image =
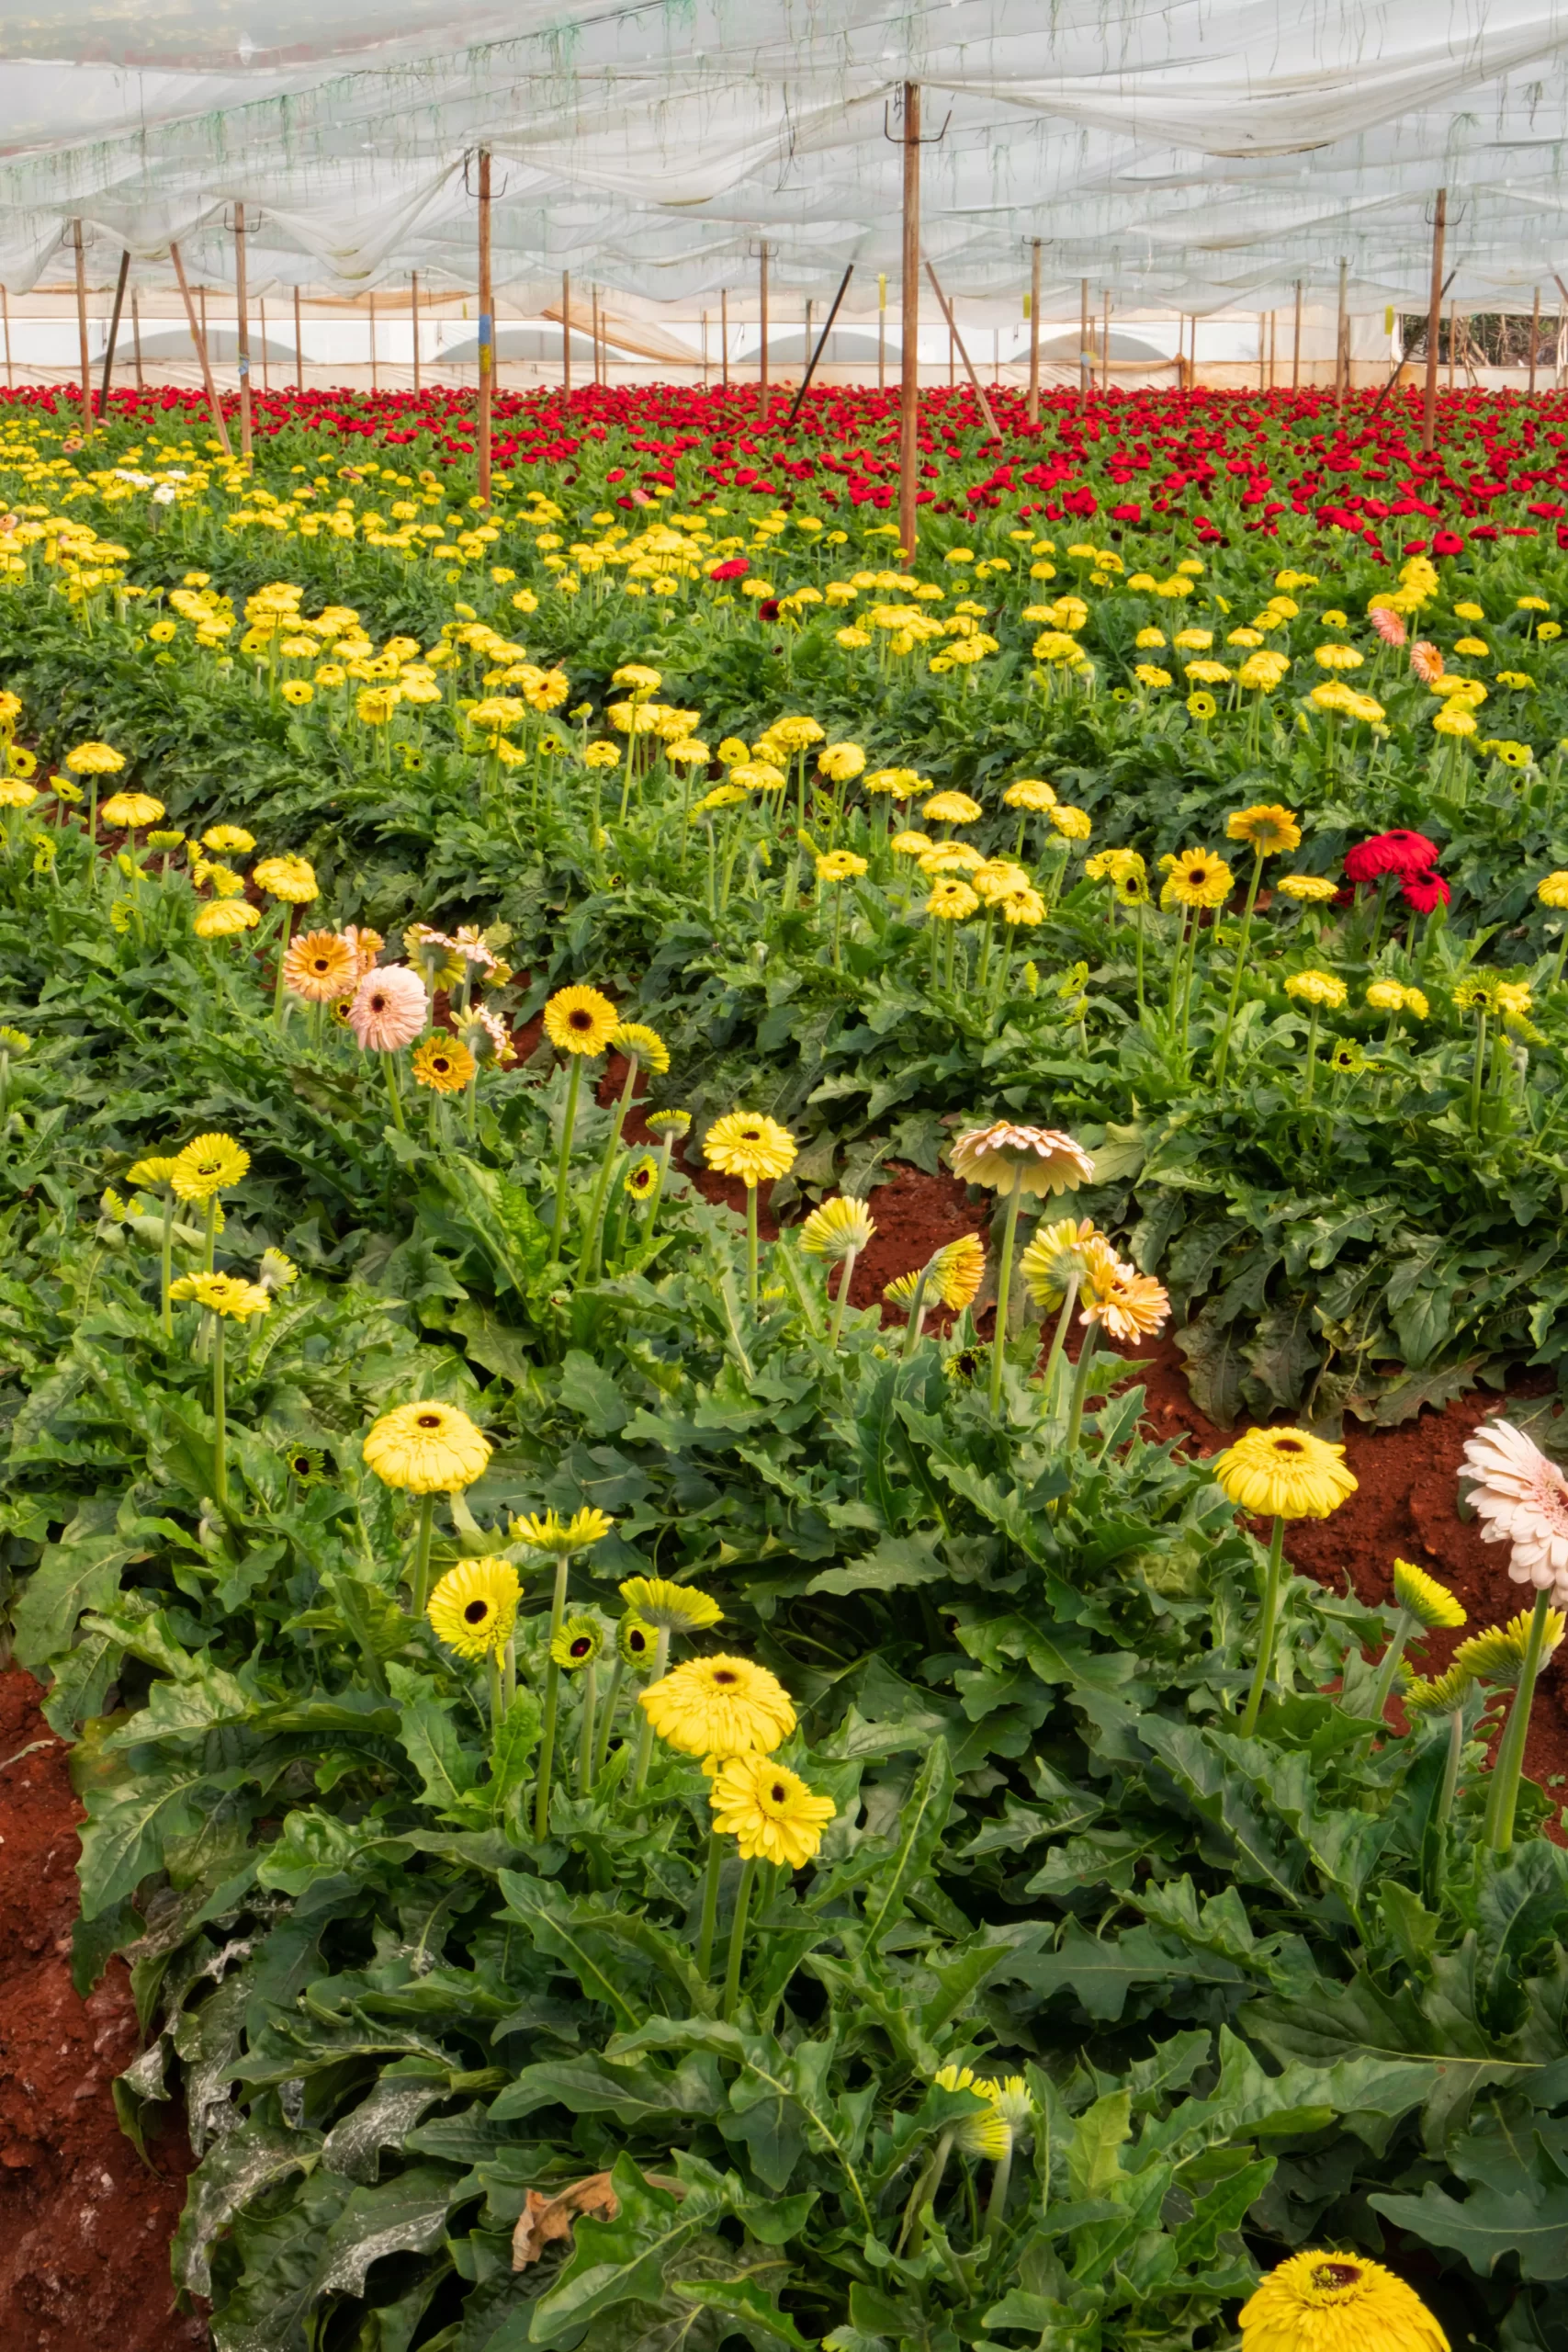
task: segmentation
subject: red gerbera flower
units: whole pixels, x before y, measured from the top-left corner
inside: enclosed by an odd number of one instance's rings
[[[1401,876],[1401,887],[1404,898],[1415,911],[1427,915],[1439,904],[1446,906],[1451,901],[1451,891],[1447,880],[1435,871],[1431,871]]]
[[[1386,874],[1404,879],[1433,866],[1438,854],[1437,844],[1418,832],[1396,830],[1372,837],[1350,849],[1343,859],[1348,879],[1359,884],[1375,880]]]

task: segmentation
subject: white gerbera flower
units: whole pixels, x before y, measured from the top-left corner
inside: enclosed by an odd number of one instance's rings
[[[1555,1604],[1568,1607],[1568,1477],[1526,1434],[1504,1419],[1494,1419],[1474,1432],[1464,1446],[1461,1473],[1475,1481],[1470,1499],[1481,1521],[1483,1540],[1510,1544],[1509,1578],[1551,1595]]]

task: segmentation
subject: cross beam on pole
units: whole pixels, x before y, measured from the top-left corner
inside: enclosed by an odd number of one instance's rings
[[[118,272],[102,371],[99,401],[100,412],[107,413],[116,348],[130,262],[130,249],[123,249]]]
[[[957,327],[952,305],[945,295],[930,259],[925,262],[926,271],[943,313],[950,332],[985,417],[990,436],[999,440],[1002,436],[993,411]]]
[[[786,420],[785,431],[792,427],[821,356],[853,271],[852,263],[846,266],[820,336],[811,352],[803,377]]]
[[[226,424],[211,370],[205,333],[197,319],[177,243],[171,240],[169,251],[184,302],[190,332],[197,349],[212,420],[225,457],[231,458],[232,453]]]

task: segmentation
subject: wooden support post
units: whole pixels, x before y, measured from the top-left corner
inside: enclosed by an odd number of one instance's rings
[[[1443,288],[1443,253],[1446,220],[1446,187],[1438,190],[1433,217],[1432,257],[1427,326],[1427,345],[1423,411],[1422,448],[1429,456],[1434,448],[1439,334]]]
[[[1080,279],[1080,319],[1079,373],[1080,406],[1087,406],[1091,380],[1089,345],[1089,279],[1084,277]]]
[[[1269,349],[1268,375],[1268,387],[1270,391],[1274,389],[1277,381],[1278,338],[1277,332],[1278,310],[1271,310],[1269,314]]]
[[[225,457],[231,457],[232,453],[220,400],[211,372],[205,330],[205,316],[198,322],[177,244],[172,240],[169,250],[186,313],[188,326],[197,350],[212,421]]]
[[[705,390],[708,388],[710,372],[709,356],[709,313],[705,308],[701,313],[701,334],[702,379]],[[595,292],[594,302],[594,322],[595,377],[597,379],[597,298]]]
[[[411,311],[412,362],[412,388],[416,394],[421,390],[421,345],[418,276],[416,272],[411,274]]]
[[[78,216],[73,225],[74,272],[79,335],[80,373],[80,392],[83,410],[83,433],[89,436],[95,428],[89,358],[84,249],[81,220]]]
[[[252,464],[252,413],[250,382],[250,354],[245,254],[244,204],[236,200],[234,210],[236,325],[242,461],[248,467]]]
[[[369,351],[372,392],[378,390],[378,377],[376,299],[373,291],[367,295],[369,331]]]
[[[955,387],[956,374],[956,356],[954,329],[951,311],[947,314],[948,336],[948,382],[950,390]]]
[[[786,432],[793,424],[821,357],[853,271],[853,264],[846,266],[819,340],[809,354],[801,382],[786,421]]]
[[[803,348],[803,369],[809,361],[813,348],[813,316],[815,306],[813,299],[807,296],[805,307],[805,326]]]
[[[728,288],[721,288],[721,351],[720,355],[721,384],[726,389],[729,384],[729,338],[728,307]]]
[[[564,395],[570,397],[571,390],[571,353],[570,286],[570,272],[562,271],[562,379]]]
[[[265,299],[258,297],[258,310],[260,324],[261,348],[261,363],[264,389],[264,393],[270,395],[269,358]]]
[[[296,347],[296,360],[295,367],[297,393],[303,393],[303,366],[301,312],[299,290],[297,284],[293,290],[293,308]],[[417,390],[418,379],[416,357],[415,385]]]
[[[1457,337],[1457,300],[1450,300],[1449,321],[1448,362],[1448,389],[1451,394],[1455,388],[1455,366]]]
[[[917,548],[919,458],[919,288],[920,243],[919,86],[908,81],[903,90],[902,241],[900,296],[901,347],[899,454],[899,532],[904,562],[912,561]]]
[[[761,407],[765,409],[769,384],[769,310],[768,248],[765,241],[760,247],[760,306],[761,337],[759,356],[759,383],[762,397]]]
[[[144,384],[138,289],[133,288],[131,299],[133,339],[133,365],[137,388],[139,392],[144,389]]]
[[[1030,334],[1027,415],[1030,424],[1039,424],[1040,335],[1039,325],[1041,268],[1041,240],[1032,240],[1032,259],[1030,301]]]
[[[107,413],[117,343],[130,262],[130,249],[122,249],[102,371],[99,399],[100,413]]]
[[[1533,292],[1530,345],[1529,362],[1529,393],[1532,398],[1536,392],[1537,363],[1540,327],[1540,289],[1538,284]]]
[[[479,495],[485,505],[490,503],[491,482],[491,416],[493,377],[493,330],[491,269],[491,153],[488,148],[479,150],[478,222],[478,442]]]
[[[1303,281],[1297,280],[1294,288],[1294,314],[1292,385],[1292,390],[1299,389],[1300,379],[1303,308]]]
[[[952,303],[944,293],[932,266],[928,260],[924,266],[948,325],[951,345],[955,345],[984,415],[990,436],[998,440],[1002,437],[992,408],[957,328]]]
[[[1261,393],[1267,387],[1266,372],[1267,328],[1267,313],[1258,313],[1258,389]]]
[[[878,281],[877,368],[877,381],[879,391],[886,390],[886,338],[887,302],[886,297],[887,280],[886,273],[879,273]]]
[[[1111,292],[1107,288],[1104,297],[1104,321],[1100,376],[1100,388],[1102,392],[1109,391],[1111,360],[1110,348],[1111,301]]]
[[[7,390],[14,389],[14,375],[8,307],[8,291],[4,286],[0,286],[0,317],[3,321]]]

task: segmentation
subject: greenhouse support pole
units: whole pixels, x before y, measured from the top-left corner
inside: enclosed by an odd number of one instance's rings
[[[300,298],[299,288],[297,285],[293,290],[294,324],[296,342],[296,387],[298,392],[303,393],[303,367]],[[417,390],[417,355],[415,380]]]
[[[144,389],[143,367],[140,323],[139,293],[133,288],[131,299],[132,321],[132,346],[133,365],[138,392]]]
[[[478,331],[478,432],[479,496],[485,505],[490,504],[491,485],[491,414],[493,363],[493,329],[491,274],[491,153],[488,148],[479,150],[478,220],[479,310]]]
[[[899,533],[906,563],[913,560],[917,545],[919,457],[919,289],[920,245],[919,86],[908,81],[903,89],[903,132],[899,469]]]
[[[411,274],[411,317],[412,342],[412,387],[416,394],[421,390],[421,364],[418,276],[416,272]]]
[[[591,348],[592,380],[597,388],[603,381],[601,353],[600,323],[601,320],[599,290],[595,283],[591,288]],[[707,379],[707,312],[703,312],[704,352],[704,380],[705,385]]]
[[[1348,298],[1348,259],[1342,256],[1338,264],[1338,283],[1335,365],[1335,400],[1337,408],[1341,407],[1349,373]]]
[[[877,381],[879,391],[886,390],[886,294],[887,281],[886,273],[879,273],[878,283],[877,370]]]
[[[244,209],[243,202],[236,201],[234,210],[236,325],[242,461],[248,467],[252,464],[252,420],[250,383],[250,350],[246,277]]]
[[[1080,385],[1080,406],[1087,406],[1091,379],[1091,368],[1089,349],[1089,280],[1085,277],[1080,279],[1080,342],[1078,368]]]
[[[367,295],[369,332],[369,352],[372,392],[378,390],[378,376],[377,334],[377,319],[375,296],[373,292]]]
[[[1427,325],[1427,367],[1424,391],[1422,439],[1423,453],[1430,455],[1434,449],[1438,373],[1438,359],[1443,289],[1443,253],[1446,220],[1446,187],[1438,190],[1434,209],[1431,275]]]
[[[1039,422],[1039,329],[1041,260],[1041,240],[1032,240],[1032,262],[1029,311],[1030,322],[1029,377],[1027,408],[1027,419],[1032,425]]]
[[[853,271],[853,263],[846,266],[819,339],[811,349],[803,376],[786,421],[786,432],[792,427],[821,358]],[[807,319],[812,306],[807,304]]]
[[[4,286],[0,286],[0,319],[3,319],[7,389],[14,389],[14,376],[8,306],[8,291]]]
[[[562,271],[562,375],[563,395],[570,397],[571,390],[571,364],[570,286],[570,272]]]
[[[232,453],[220,400],[212,376],[204,326],[197,319],[177,244],[172,240],[169,250],[186,313],[188,326],[197,355],[213,424],[225,457],[231,457]]]
[[[117,343],[130,262],[130,249],[122,249],[122,255],[118,272],[102,371],[99,401],[100,413],[107,413]]]
[[[1100,372],[1100,388],[1102,392],[1109,392],[1111,357],[1110,351],[1111,302],[1111,291],[1107,288],[1104,298],[1104,322]]]
[[[1258,332],[1258,389],[1261,393],[1267,389],[1267,314],[1259,312]]]
[[[1531,334],[1529,365],[1529,394],[1533,397],[1536,391],[1537,368],[1537,358],[1540,327],[1540,290],[1538,284],[1533,290]]]
[[[769,311],[768,247],[764,241],[760,247],[759,262],[760,271],[760,306],[761,337],[759,355],[759,383],[764,404],[769,387]]]
[[[270,398],[270,384],[267,335],[265,298],[258,298],[261,351],[261,363],[264,394]]]
[[[1292,390],[1299,389],[1300,381],[1303,305],[1303,281],[1297,280],[1294,287],[1294,313],[1292,384]]]
[[[720,354],[721,385],[727,389],[729,384],[729,337],[728,302],[728,288],[721,288],[721,350]]]
[[[81,220],[78,216],[73,225],[75,289],[78,322],[81,379],[80,391],[84,415],[83,432],[90,435],[95,428],[89,359],[84,249]]]
[[[1448,389],[1450,393],[1455,390],[1455,360],[1457,339],[1457,299],[1450,303],[1448,355]]]
[[[708,388],[710,374],[709,344],[709,313],[705,308],[701,315],[702,379],[705,390]],[[595,291],[594,300],[594,334],[595,380],[597,380],[597,296]]]
[[[944,292],[928,258],[925,267],[948,326],[951,345],[955,345],[986,421],[990,437],[1000,440],[1001,436],[995,414],[957,328],[953,306]]]

